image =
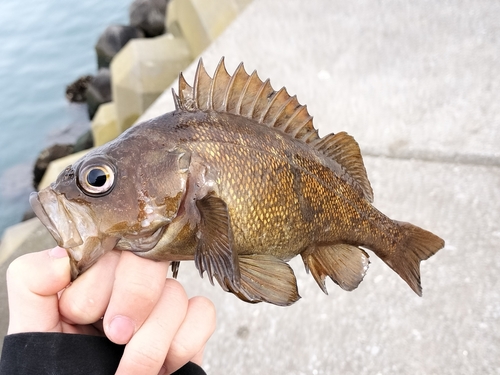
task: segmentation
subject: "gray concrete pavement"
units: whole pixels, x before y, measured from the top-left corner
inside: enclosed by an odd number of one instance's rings
[[[328,297],[321,292],[310,275],[305,274],[300,258],[290,262],[296,272],[302,299],[291,307],[283,308],[263,304],[249,305],[200,279],[192,263],[181,263],[179,278],[191,295],[200,294],[210,297],[218,309],[218,327],[206,349],[205,368],[209,374],[469,374],[500,374],[500,260],[498,249],[500,242],[500,103],[500,2],[493,1],[398,2],[344,1],[255,0],[203,55],[209,74],[224,54],[230,72],[243,60],[248,70],[257,69],[261,78],[270,77],[275,89],[284,86],[309,108],[322,135],[343,130],[354,136],[360,144],[375,195],[375,206],[392,218],[411,222],[434,232],[446,240],[446,248],[422,265],[423,298],[417,297],[399,277],[373,255],[367,276],[358,289],[349,293],[330,283]],[[168,90],[142,118],[154,116],[173,109],[171,94]],[[195,65],[185,71],[189,83],[192,79]],[[6,309],[2,304],[1,317],[4,325]]]

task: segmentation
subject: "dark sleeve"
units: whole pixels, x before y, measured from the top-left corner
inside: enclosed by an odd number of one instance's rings
[[[29,375],[34,374],[41,375],[45,374],[58,375],[68,374],[79,375],[97,375],[114,374],[122,357],[125,346],[114,344],[105,337],[75,334],[53,333],[19,333],[5,336],[0,363],[0,375]],[[189,363],[174,373],[178,375],[207,375],[200,367],[192,363]]]

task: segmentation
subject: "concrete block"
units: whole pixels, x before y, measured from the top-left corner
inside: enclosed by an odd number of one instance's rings
[[[232,2],[238,13],[240,13],[254,0],[232,0]]]
[[[98,66],[100,68],[108,68],[115,55],[127,44],[129,40],[136,38],[143,38],[145,33],[141,30],[133,26],[117,25],[111,25],[106,28],[99,38],[95,46]]]
[[[217,38],[236,17],[240,11],[248,1],[224,0],[184,0],[180,1],[174,0],[169,4],[167,15],[167,30],[177,34],[181,33],[188,42],[194,57],[197,56],[213,41]]]
[[[177,38],[170,34],[166,34],[155,38],[147,39],[136,39],[129,42],[116,56],[111,63],[112,89],[113,98],[116,108],[118,128],[121,133],[132,125],[135,121],[175,79],[178,75],[192,60],[191,53],[185,40]]]
[[[89,150],[84,150],[67,156],[53,161],[50,163],[39,185],[39,190],[41,190],[48,186],[55,181],[58,176],[67,166],[72,164],[78,160],[91,150],[87,149]]]
[[[143,30],[147,37],[153,37],[161,35],[165,32],[165,19],[166,9],[168,1],[164,0],[134,0],[129,8],[129,12],[130,24],[133,26]]]
[[[86,92],[86,99],[89,117],[92,121],[100,105],[108,102],[112,101],[111,90],[111,74],[109,68],[100,68],[96,75],[92,77],[88,85]]]
[[[177,38],[182,38],[183,36],[181,28],[179,22],[177,1],[171,0],[168,4],[166,13],[165,22],[165,28],[166,32],[173,35]]]
[[[100,146],[112,140],[117,137],[120,133],[118,129],[116,113],[116,109],[113,102],[108,102],[110,103],[101,104],[91,124],[92,134],[93,134],[94,146]]]

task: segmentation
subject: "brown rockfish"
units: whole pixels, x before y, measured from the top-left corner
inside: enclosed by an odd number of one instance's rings
[[[411,224],[392,220],[372,206],[373,195],[358,145],[354,139],[344,132],[320,137],[306,108],[283,88],[275,92],[267,79],[263,83],[255,72],[248,75],[242,64],[229,76],[222,59],[211,79],[200,60],[192,88],[180,74],[178,94],[173,93],[177,110],[130,128],[115,140],[91,151],[73,165],[67,167],[50,187],[31,195],[30,201],[34,211],[56,240],[69,253],[73,279],[93,265],[103,254],[115,248],[158,261],[172,261],[175,275],[181,260],[193,260],[201,275],[206,272],[212,284],[214,277],[223,289],[248,302],[264,301],[278,305],[289,305],[299,299],[295,276],[286,261],[299,254],[321,289],[326,293],[325,276],[329,277],[343,289],[354,290],[362,280],[369,265],[368,255],[362,248],[371,250],[401,276],[417,294],[421,295],[419,264],[444,246],[444,241],[433,234]]]

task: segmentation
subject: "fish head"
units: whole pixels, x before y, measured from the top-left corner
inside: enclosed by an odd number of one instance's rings
[[[30,203],[35,213],[61,247],[67,249],[70,259],[72,280],[85,271],[103,255],[114,248],[139,252],[149,251],[157,244],[165,230],[177,215],[186,191],[186,182],[190,158],[190,154],[174,147],[156,147],[150,139],[144,140],[129,136],[100,148],[94,149],[77,162],[67,167],[50,186],[30,196]]]

